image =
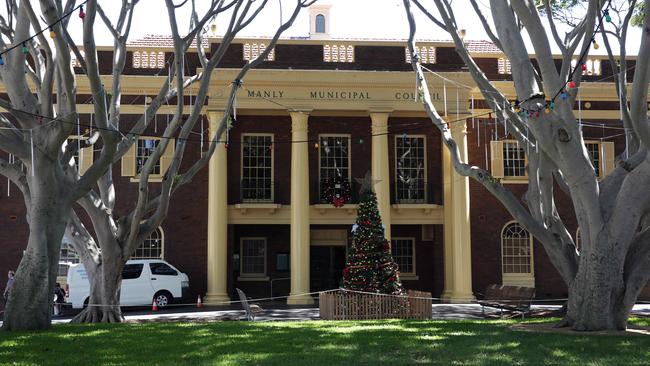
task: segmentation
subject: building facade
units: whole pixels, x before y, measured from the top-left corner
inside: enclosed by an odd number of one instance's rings
[[[233,298],[237,287],[254,297],[288,296],[288,304],[310,304],[314,299],[304,294],[338,287],[351,239],[351,227],[355,220],[359,185],[354,181],[369,172],[374,180],[381,216],[406,288],[430,291],[435,296],[454,302],[469,301],[492,282],[535,287],[538,298],[564,298],[568,290],[540,246],[482,186],[454,172],[439,132],[426,116],[414,90],[414,76],[404,41],[330,39],[326,9],[316,9],[312,17],[313,38],[280,40],[262,66],[249,72],[239,92],[233,125],[219,145],[207,168],[173,197],[169,217],[134,254],[136,258],[163,258],[188,274],[193,292],[206,295],[206,303],[216,304]],[[526,190],[526,154],[495,120],[450,42],[422,42],[417,45],[427,73],[432,100],[449,125],[463,156],[471,163],[488,170],[522,198]],[[614,168],[614,156],[623,153],[617,98],[607,59],[589,58],[576,108],[594,165],[602,177]],[[133,124],[161,83],[167,79],[167,62],[173,54],[167,38],[148,37],[130,44],[124,78],[121,127],[125,129]],[[269,39],[237,39],[228,50],[212,80],[203,120],[188,145],[183,165],[187,167],[206,150],[216,122],[223,116],[227,93],[239,67],[265,50]],[[0,270],[16,269],[29,234],[20,191],[6,181],[0,181]],[[135,179],[141,165],[154,148],[173,109],[167,105],[160,110],[154,122],[114,170],[118,199],[117,212],[126,212],[137,193]],[[468,46],[485,73],[510,100],[515,99],[508,61],[489,42],[468,42]],[[579,236],[569,198],[559,200],[558,209],[575,235]],[[108,76],[111,71],[112,50],[107,48],[100,51],[100,70]],[[94,151],[88,147],[76,157],[82,173],[93,160]],[[80,102],[80,125],[92,126],[92,108]],[[158,163],[156,173],[163,174],[173,151],[169,149]],[[79,260],[64,242],[61,255],[64,262]],[[192,72],[201,66],[195,53],[189,53],[186,60]],[[89,89],[81,77],[78,100],[89,100]],[[221,40],[215,36],[203,44],[207,53],[215,50]],[[337,194],[343,197],[340,208],[331,203]],[[185,101],[189,108],[193,105],[191,90]]]

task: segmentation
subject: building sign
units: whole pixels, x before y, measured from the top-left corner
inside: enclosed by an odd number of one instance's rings
[[[363,90],[307,90],[308,95],[303,95],[300,99],[325,100],[358,100],[387,99],[382,95],[383,98],[374,98],[369,91]],[[263,99],[283,99],[287,94],[284,90],[274,89],[248,89],[247,94],[248,98]],[[415,101],[415,91],[397,91],[391,94],[392,100],[401,101]],[[439,101],[443,99],[440,93],[432,92],[431,95],[432,100]]]

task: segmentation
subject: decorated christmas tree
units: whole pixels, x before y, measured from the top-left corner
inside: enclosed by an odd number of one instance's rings
[[[360,194],[361,198],[359,206],[357,219],[352,229],[353,233],[352,245],[347,258],[346,267],[343,272],[343,287],[349,290],[398,295],[405,294],[400,280],[398,267],[391,254],[390,245],[384,234],[384,229],[378,208],[376,195],[373,189],[373,184],[368,174],[363,181]]]

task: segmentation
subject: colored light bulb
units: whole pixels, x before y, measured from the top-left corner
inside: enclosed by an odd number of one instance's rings
[[[56,34],[54,30],[50,30],[49,34],[52,39],[53,37],[53,40],[56,36]]]
[[[598,48],[599,50],[599,45],[594,39],[593,42],[593,48],[597,50]]]
[[[563,100],[567,100],[568,96],[566,92],[563,92],[560,94],[560,98]]]
[[[550,104],[550,108],[552,111],[553,109],[554,111],[555,105],[554,101],[551,101]]]
[[[29,49],[27,47],[25,43],[23,43],[21,49],[22,53],[25,54],[29,53]]]
[[[4,65],[5,63],[3,58],[2,57],[1,55],[0,58],[0,65]]]
[[[79,17],[80,18],[83,20],[84,19],[86,14],[85,13],[83,9],[83,6],[80,6]]]
[[[569,85],[569,88],[575,88],[575,82],[572,80],[571,80],[568,85]]]
[[[582,63],[581,66],[581,68],[583,72],[587,70],[587,67],[585,63]]]

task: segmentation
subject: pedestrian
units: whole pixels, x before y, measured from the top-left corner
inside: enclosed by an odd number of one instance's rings
[[[54,315],[57,316],[61,314],[62,307],[65,302],[65,291],[62,287],[61,289],[60,283],[57,282],[55,285],[54,294],[55,295],[54,300]]]
[[[15,273],[11,269],[8,273],[8,278],[4,291],[3,295],[4,299],[4,304],[5,306],[7,302],[11,291],[13,287],[15,279],[14,280]]]

